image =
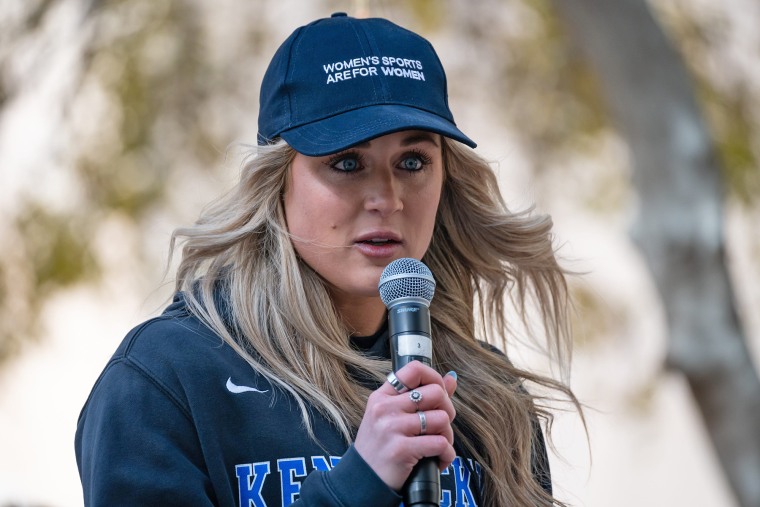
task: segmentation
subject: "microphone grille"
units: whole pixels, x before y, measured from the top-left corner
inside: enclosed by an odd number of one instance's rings
[[[378,288],[382,300],[387,307],[395,300],[407,297],[416,297],[424,299],[429,304],[434,295],[436,283],[429,268],[423,263],[418,260],[410,258],[400,258],[389,263],[381,274]]]

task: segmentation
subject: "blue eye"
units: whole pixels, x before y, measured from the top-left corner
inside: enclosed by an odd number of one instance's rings
[[[354,157],[347,157],[338,160],[331,164],[334,169],[345,172],[352,172],[357,170],[360,166],[359,160]]]
[[[401,166],[404,170],[411,171],[417,171],[422,169],[425,163],[418,155],[414,155],[404,158],[401,162]]]

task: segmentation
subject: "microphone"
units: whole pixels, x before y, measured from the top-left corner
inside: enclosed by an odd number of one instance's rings
[[[413,360],[417,360],[429,366],[432,364],[432,345],[429,306],[434,294],[436,283],[429,269],[424,263],[412,258],[401,258],[390,262],[382,272],[379,283],[379,290],[381,298],[388,310],[388,318],[392,365],[394,373]],[[437,458],[428,457],[420,460],[415,466],[403,487],[404,506],[438,506],[441,496],[440,476]]]

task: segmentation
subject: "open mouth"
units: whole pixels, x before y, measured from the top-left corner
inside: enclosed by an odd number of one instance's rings
[[[398,244],[399,242],[391,239],[375,238],[365,240],[359,242],[361,243],[376,246],[383,246],[393,244]]]

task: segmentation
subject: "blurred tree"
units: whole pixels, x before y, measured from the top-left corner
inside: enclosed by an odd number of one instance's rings
[[[96,282],[109,266],[114,249],[135,261],[128,268],[136,270],[132,280],[150,280],[153,287],[162,267],[146,232],[158,221],[197,199],[197,186],[213,194],[213,174],[222,153],[245,123],[255,124],[255,112],[242,106],[255,103],[256,89],[248,84],[263,65],[255,61],[267,40],[266,6],[233,7],[250,22],[234,27],[210,26],[207,13],[216,7],[202,1],[166,0],[36,0],[4,3],[0,10],[0,117],[5,134],[14,129],[24,131],[24,119],[10,114],[26,108],[29,123],[50,136],[40,135],[37,156],[12,158],[13,166],[1,169],[18,187],[0,228],[3,243],[11,246],[7,255],[0,257],[0,365],[18,351],[24,341],[39,335],[39,317],[51,295],[82,282]],[[221,49],[215,31],[227,30],[238,37]],[[41,115],[28,104],[50,102]],[[104,231],[120,230],[108,240],[103,240]],[[49,180],[50,176],[63,185],[56,190]],[[28,174],[33,171],[46,179],[36,181]]]
[[[685,374],[738,503],[745,507],[760,506],[760,385],[737,313],[732,285],[725,264],[723,221],[724,186],[721,178],[720,157],[695,98],[695,89],[680,55],[674,49],[644,0],[557,0],[553,4],[568,29],[569,40],[580,48],[595,70],[614,121],[629,145],[634,169],[633,181],[640,197],[639,217],[633,234],[649,264],[665,308],[669,330],[667,366]],[[737,147],[747,143],[728,132],[723,139],[732,174],[752,166],[751,151],[739,149],[740,154],[732,157]],[[751,112],[743,109],[739,121]]]

